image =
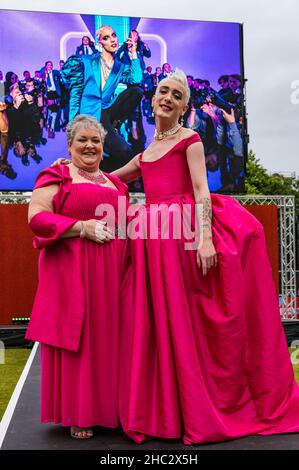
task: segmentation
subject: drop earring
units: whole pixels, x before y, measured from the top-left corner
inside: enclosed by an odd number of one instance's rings
[[[181,115],[179,121],[179,122],[181,125],[182,127],[184,124],[184,117],[185,116]]]

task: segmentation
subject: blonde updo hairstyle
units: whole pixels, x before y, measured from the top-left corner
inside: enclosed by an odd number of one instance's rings
[[[100,40],[103,30],[108,29],[113,30],[113,29],[110,25],[106,24],[107,25],[102,25],[96,32],[96,36],[99,43],[100,41]]]

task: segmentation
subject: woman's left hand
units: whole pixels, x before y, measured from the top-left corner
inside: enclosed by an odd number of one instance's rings
[[[59,164],[69,165],[71,162],[72,161],[65,158],[59,158],[57,159],[50,165],[51,167],[55,166]]]
[[[217,265],[217,255],[212,239],[204,239],[202,244],[198,247],[197,254],[197,261],[199,268],[202,267],[203,277],[207,274],[209,269],[214,266],[215,268]]]

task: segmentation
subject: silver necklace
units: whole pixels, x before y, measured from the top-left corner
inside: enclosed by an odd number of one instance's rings
[[[112,68],[114,63],[114,60],[112,60],[110,64],[107,62],[103,56],[102,54],[101,56],[101,60],[102,64],[107,70],[111,71]]]
[[[104,54],[101,54],[101,58],[103,62],[106,66],[106,67],[111,69],[113,65],[114,61],[114,60],[113,56],[112,59],[110,63],[111,63],[111,65],[107,62],[103,55]]]
[[[104,83],[106,82],[109,75],[113,67],[114,61],[114,59],[111,63],[111,65],[106,61],[102,54],[101,55],[101,68],[103,79],[104,79]]]

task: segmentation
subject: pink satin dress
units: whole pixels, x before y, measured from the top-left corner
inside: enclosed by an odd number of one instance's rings
[[[184,240],[172,239],[143,239],[130,240],[133,275],[127,277],[127,287],[123,294],[121,321],[121,348],[122,368],[120,372],[120,417],[125,431],[137,444],[154,437],[165,438],[182,438],[186,445],[223,441],[254,434],[270,434],[299,432],[299,389],[296,383],[281,321],[277,298],[262,225],[244,208],[230,196],[211,194],[213,212],[212,221],[212,236],[218,259],[218,267],[212,267],[204,277],[196,262],[196,250],[185,250]],[[147,202],[146,219],[150,216],[151,204],[194,204],[193,189],[186,157],[186,149],[200,139],[196,134],[178,143],[164,155],[152,162],[140,161]]]
[[[39,188],[52,184],[59,184],[59,190],[53,199],[54,213],[42,212],[33,217],[30,225],[35,234],[35,246],[41,249],[39,267],[39,283],[26,338],[41,342],[41,421],[70,426],[89,427],[94,426],[119,427],[119,294],[123,275],[122,266],[126,250],[126,240],[118,237],[102,245],[84,238],[61,238],[62,234],[78,220],[102,219],[96,215],[96,208],[101,204],[111,204],[117,214],[119,195],[126,201],[127,187],[116,177],[107,174],[117,188],[98,186],[91,183],[73,183],[67,166],[59,165],[43,171],[38,177],[35,188]]]

